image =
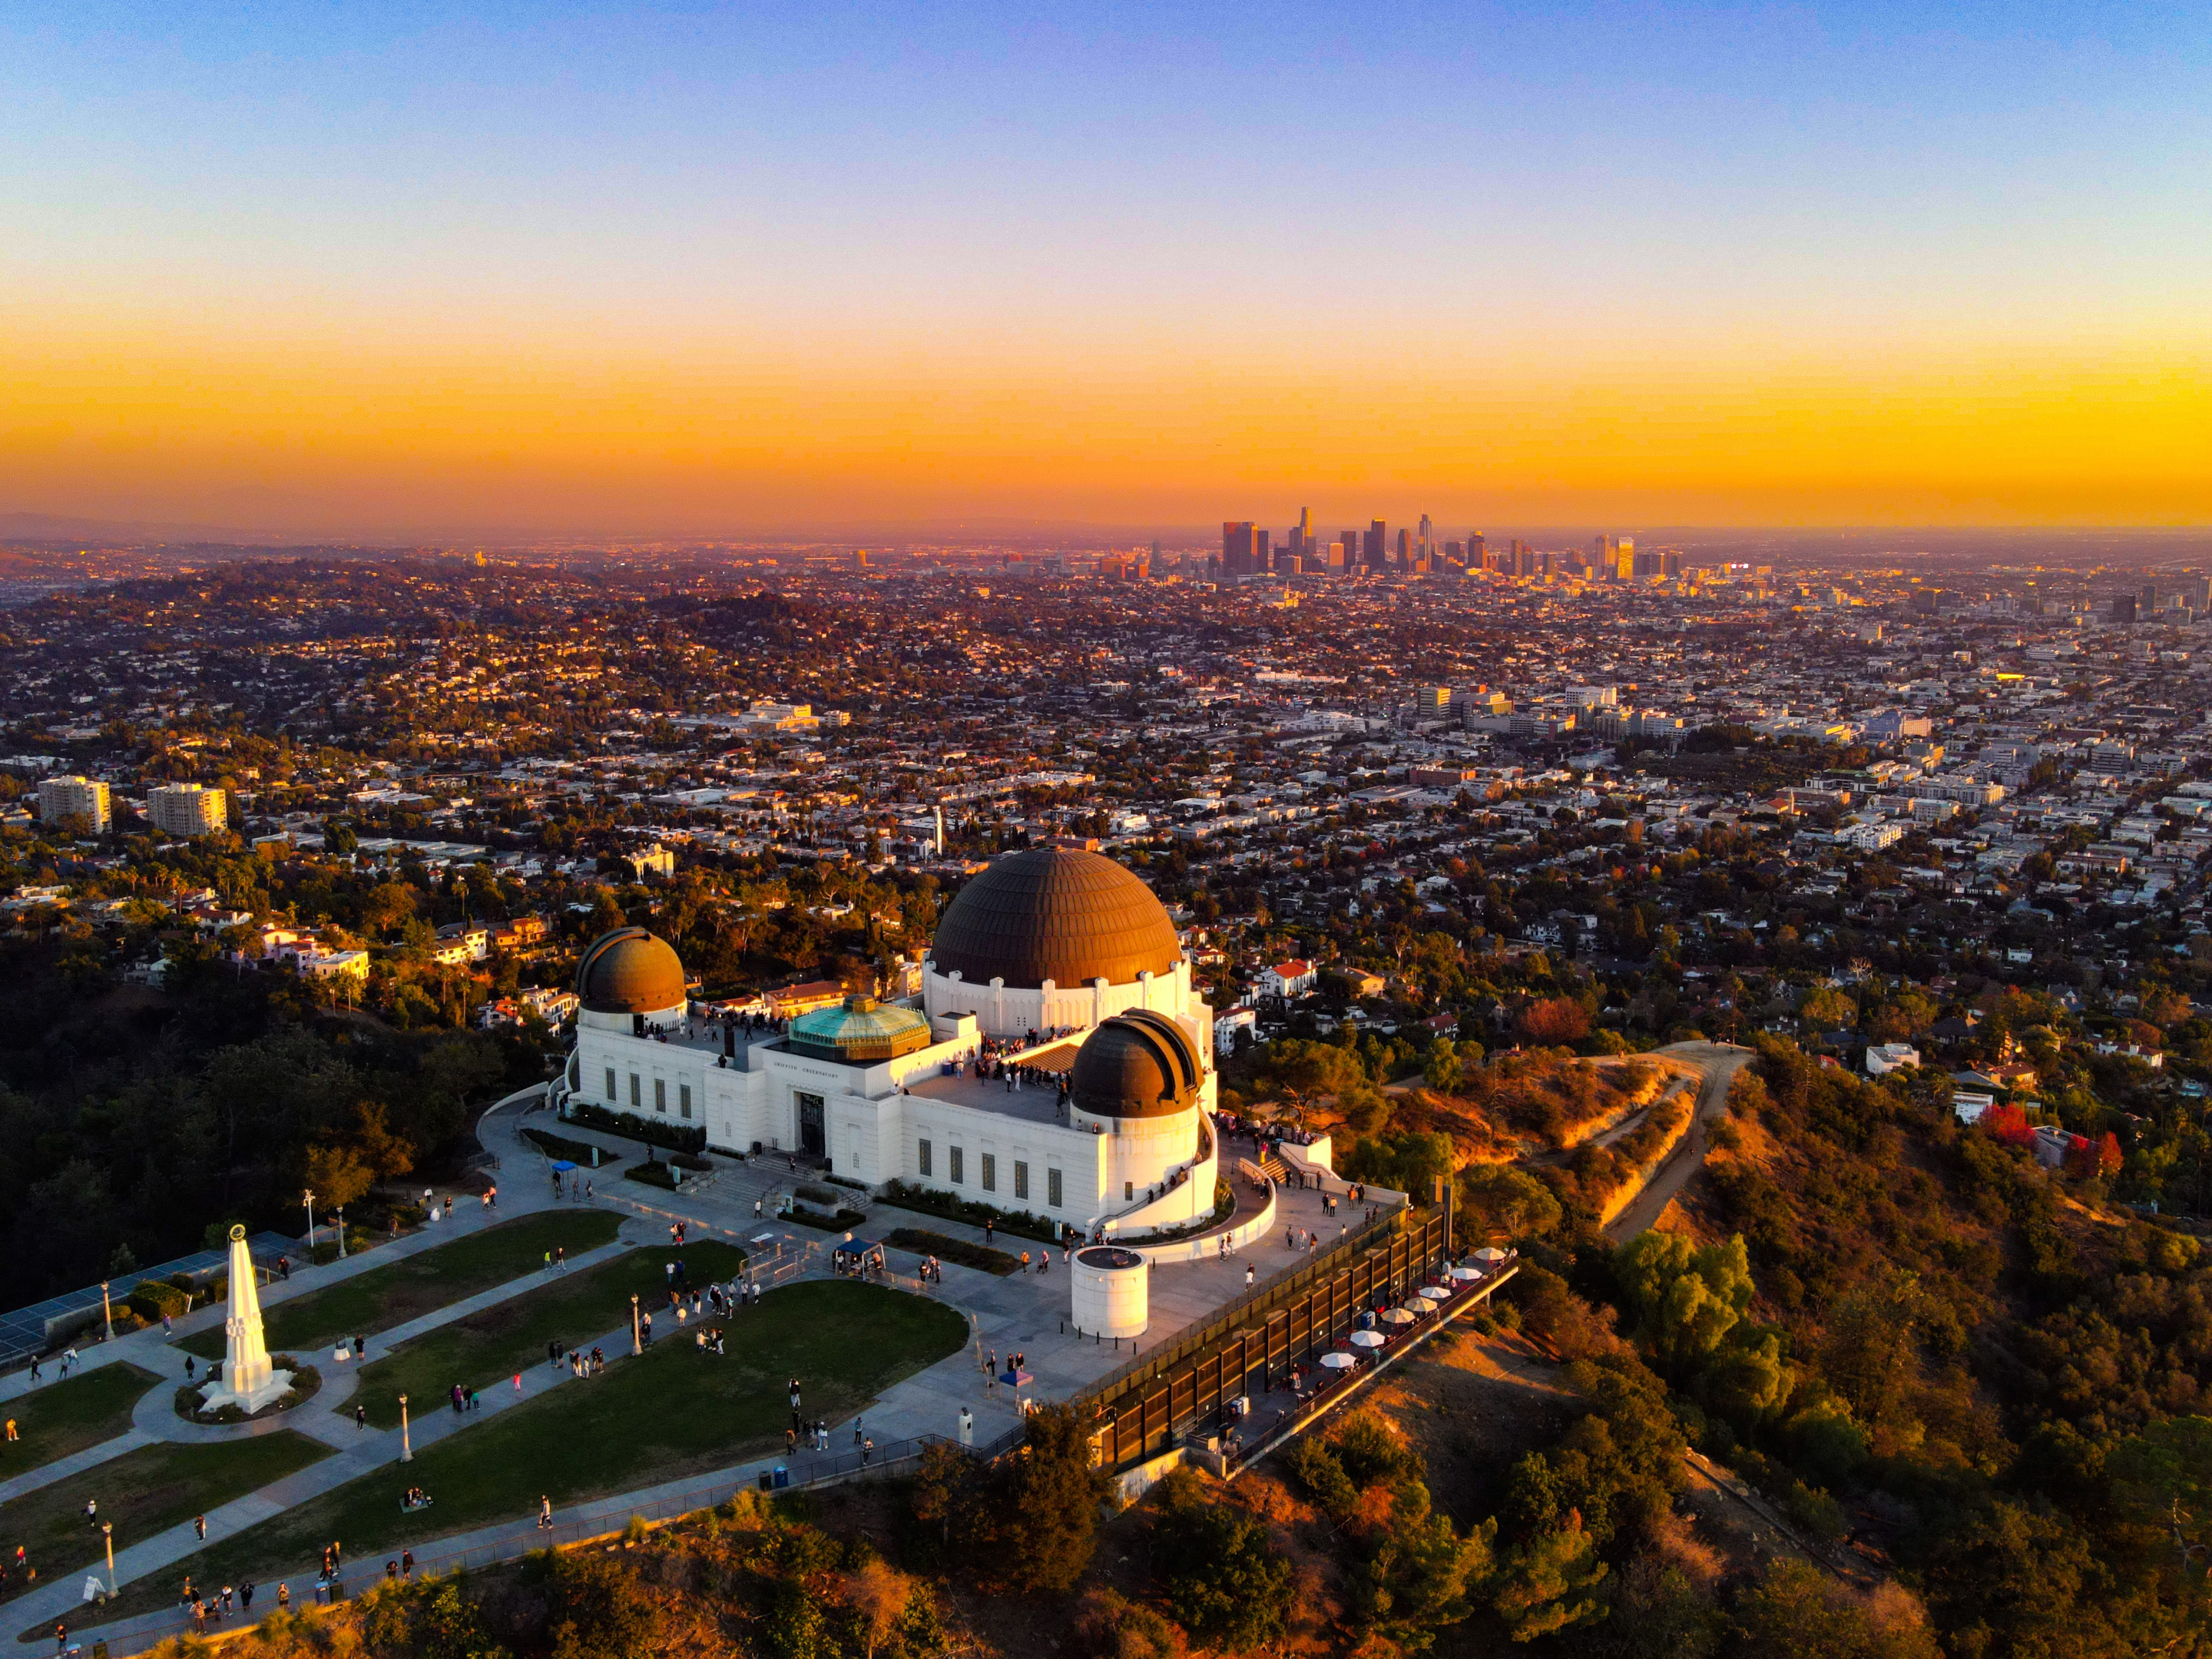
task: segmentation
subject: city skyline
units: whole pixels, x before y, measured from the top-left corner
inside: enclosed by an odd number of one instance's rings
[[[958,14],[362,11],[337,23],[292,7],[158,26],[117,7],[0,30],[17,143],[0,195],[28,232],[1,255],[0,509],[341,535],[492,526],[534,534],[724,534],[818,520],[1217,523],[1226,506],[1276,499],[1402,520],[1771,524],[2193,524],[2212,520],[2200,435],[2212,422],[2212,269],[2184,225],[2212,222],[2202,169],[2212,65],[2181,14],[1855,5],[1792,9],[1431,9],[1351,27],[1317,9],[1024,18]]]

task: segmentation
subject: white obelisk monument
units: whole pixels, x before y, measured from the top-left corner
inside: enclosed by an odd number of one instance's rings
[[[226,1355],[221,1376],[205,1393],[200,1410],[210,1413],[233,1404],[249,1414],[271,1403],[289,1389],[293,1374],[274,1370],[265,1346],[255,1273],[244,1226],[234,1224],[230,1231]]]

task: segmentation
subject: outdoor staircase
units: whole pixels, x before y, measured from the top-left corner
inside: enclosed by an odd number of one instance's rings
[[[1256,1165],[1265,1176],[1279,1184],[1287,1182],[1289,1175],[1288,1167],[1271,1151],[1263,1154],[1257,1161]]]

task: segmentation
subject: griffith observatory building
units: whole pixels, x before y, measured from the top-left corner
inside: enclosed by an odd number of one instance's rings
[[[1203,1218],[1212,1212],[1218,1170],[1212,1010],[1194,991],[1190,967],[1165,908],[1134,873],[1097,853],[1056,846],[1005,855],[965,884],[945,908],[924,966],[921,996],[899,1005],[859,996],[792,1020],[786,1032],[754,1032],[696,1013],[676,951],[641,927],[616,929],[589,946],[578,969],[575,1047],[550,1098],[702,1129],[709,1147],[735,1155],[757,1147],[825,1160],[832,1174],[872,1188],[893,1180],[1133,1239]],[[1068,1098],[1049,1085],[1021,1087],[973,1074],[987,1036],[1001,1060],[1068,1076]]]

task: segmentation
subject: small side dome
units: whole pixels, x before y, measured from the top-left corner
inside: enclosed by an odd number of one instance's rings
[[[872,1063],[910,1054],[927,1046],[932,1039],[927,1019],[908,1008],[879,1006],[872,997],[849,994],[841,1006],[817,1010],[792,1021],[787,1039],[791,1051],[805,1056],[848,1063]]]
[[[670,945],[642,927],[630,927],[611,931],[588,946],[579,964],[575,990],[586,1011],[616,1015],[657,1012],[685,1006],[687,1000],[685,976],[680,959]]]
[[[1106,1019],[1087,1036],[1077,1052],[1071,1071],[1071,1090],[1076,1108],[1094,1116],[1127,1118],[1173,1115],[1195,1105],[1203,1076],[1200,1056],[1191,1039],[1178,1023],[1154,1011],[1133,1010]]]

